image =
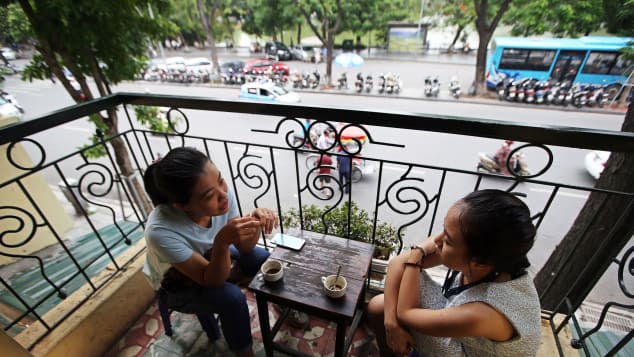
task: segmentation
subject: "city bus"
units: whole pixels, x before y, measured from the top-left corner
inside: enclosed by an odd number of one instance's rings
[[[616,94],[623,84],[627,82],[631,71],[632,63],[624,59],[619,52],[621,48],[632,45],[634,38],[589,36],[576,39],[546,38],[500,37],[493,39],[491,50],[487,60],[486,84],[489,89],[493,89],[507,77],[518,78],[534,78],[538,80],[549,80],[557,82],[568,81],[609,86],[608,92]]]

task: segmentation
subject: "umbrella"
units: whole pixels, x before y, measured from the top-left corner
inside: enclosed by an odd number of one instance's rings
[[[364,130],[360,128],[355,126],[351,126],[346,128],[341,132],[343,125],[339,125],[338,128],[340,139],[341,144],[345,146],[353,145],[357,145],[357,142],[353,138],[358,140],[362,145],[367,142],[368,138]],[[357,148],[349,147],[350,150],[355,151]]]
[[[345,52],[335,57],[334,62],[337,65],[343,67],[359,67],[364,64],[364,59],[357,54],[349,52]]]

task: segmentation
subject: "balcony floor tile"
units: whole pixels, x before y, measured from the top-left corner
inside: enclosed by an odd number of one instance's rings
[[[155,301],[125,335],[111,349],[105,357],[136,357],[181,356],[193,357],[204,356],[226,356],[231,355],[225,340],[221,338],[213,343],[209,342],[195,315],[191,314],[172,313],[171,317],[174,334],[171,338],[165,335],[157,306]],[[313,356],[332,356],[334,352],[335,325],[322,319],[311,316],[308,326],[304,329],[298,329],[290,326],[285,323],[276,337],[276,341]],[[372,336],[364,326],[360,325],[356,332],[349,356],[378,356],[378,349]],[[254,294],[246,289],[242,289],[247,298],[251,319],[251,324],[254,341],[254,351],[258,357],[265,357],[260,330]],[[276,309],[270,309],[271,323],[280,315]],[[275,355],[286,356],[282,352]]]

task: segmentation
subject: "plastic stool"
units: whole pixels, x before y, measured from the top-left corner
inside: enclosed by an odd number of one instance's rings
[[[221,336],[217,320],[214,314],[204,313],[195,313],[203,329],[207,335],[210,342],[216,341]],[[167,293],[162,289],[157,290],[158,306],[161,318],[166,335],[171,337],[173,333],[170,318],[170,314],[174,310],[167,307]]]

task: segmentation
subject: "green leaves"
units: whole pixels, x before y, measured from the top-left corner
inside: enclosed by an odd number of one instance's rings
[[[604,16],[601,2],[590,0],[565,0],[556,2],[545,0],[535,0],[528,2],[512,2],[513,6],[509,10],[504,19],[505,23],[512,25],[511,33],[515,36],[522,36],[539,35],[549,32],[556,36],[561,36],[576,37],[599,29]]]
[[[331,208],[329,205],[321,208],[314,205],[308,206],[304,205],[302,209],[303,219],[303,229],[320,233],[324,233],[368,243],[372,243],[372,230],[374,225],[374,221],[368,212],[360,208],[353,202],[350,204],[347,202],[340,207]],[[399,244],[398,232],[396,228],[389,224],[384,222],[377,223],[374,245],[376,249],[375,253],[375,257],[382,259],[387,259],[397,248]],[[297,209],[292,209],[282,215],[282,221],[285,227],[301,228],[299,213]],[[350,210],[350,234],[348,237],[348,220]]]

